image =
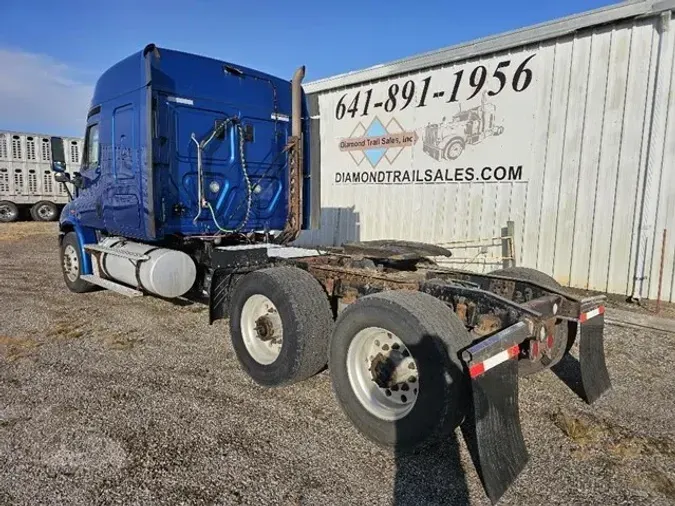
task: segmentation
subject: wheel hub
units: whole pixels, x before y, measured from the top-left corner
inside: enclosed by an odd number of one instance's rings
[[[271,300],[262,294],[256,294],[249,297],[242,309],[240,327],[245,347],[252,358],[260,364],[268,365],[274,362],[280,354],[283,344],[283,324],[277,308]]]
[[[413,407],[417,399],[419,388],[417,364],[402,340],[392,333],[380,328],[367,328],[357,334],[349,348],[347,361],[348,373],[353,390],[359,400],[370,413],[384,420],[397,420],[407,415]]]
[[[399,367],[403,362],[405,358],[401,352],[397,350],[392,350],[386,355],[380,352],[375,357],[371,362],[370,369],[372,379],[379,387],[384,389],[391,388],[401,382]]]
[[[274,324],[268,316],[262,316],[256,320],[255,330],[259,339],[263,341],[271,341],[274,337]]]
[[[71,282],[75,282],[79,273],[79,263],[77,253],[72,245],[68,244],[64,249],[63,256],[63,265],[64,271],[66,275]]]
[[[40,217],[44,219],[51,218],[53,215],[52,210],[47,206],[42,206],[40,207],[39,207],[37,212]]]

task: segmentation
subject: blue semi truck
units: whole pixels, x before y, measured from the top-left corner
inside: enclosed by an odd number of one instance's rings
[[[88,114],[81,169],[71,176],[66,170],[63,142],[52,138],[52,161],[57,181],[69,184],[70,200],[61,213],[59,224],[60,260],[66,287],[80,294],[102,287],[133,298],[147,294],[168,298],[182,297],[208,304],[210,323],[228,317],[231,343],[243,370],[262,386],[276,387],[304,380],[328,367],[337,402],[359,431],[375,442],[401,453],[436,444],[459,426],[473,433],[470,444],[485,491],[496,503],[527,463],[527,454],[518,416],[518,377],[535,374],[561,361],[579,338],[580,375],[586,401],[592,403],[611,387],[603,351],[604,296],[582,299],[566,292],[551,277],[532,269],[511,267],[483,275],[440,267],[433,259],[452,253],[432,244],[379,240],[318,249],[297,248],[292,243],[320,210],[310,206],[319,180],[310,168],[310,145],[320,142],[317,125],[310,125],[311,105],[303,91],[304,66],[289,81],[235,64],[149,45],[108,69],[97,82]]]

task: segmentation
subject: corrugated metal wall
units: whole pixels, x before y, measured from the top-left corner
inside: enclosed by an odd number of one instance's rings
[[[647,219],[644,228],[646,238],[646,253],[645,284],[643,292],[653,299],[657,297],[661,261],[663,258],[662,289],[661,297],[672,302],[675,301],[675,21],[670,19],[667,30],[661,32],[661,57],[659,63],[659,81],[656,87],[653,128],[650,145],[652,149],[652,170],[647,179],[653,187],[645,194],[645,199],[649,205],[645,205]],[[667,230],[665,248],[662,239],[664,230]]]
[[[442,243],[496,238],[509,219],[515,222],[516,263],[548,272],[565,285],[615,293],[640,294],[640,285],[632,286],[644,258],[645,281],[641,296],[657,297],[662,229],[668,228],[662,298],[675,302],[675,174],[675,88],[671,87],[675,74],[675,26],[663,31],[660,15],[595,27],[557,39],[380,81],[385,90],[389,83],[412,79],[418,82],[433,71],[447,81],[460,70],[468,71],[483,63],[491,75],[497,61],[511,60],[513,67],[532,53],[535,78],[530,91],[494,98],[505,127],[505,134],[480,143],[473,153],[468,148],[460,165],[523,162],[524,178],[512,181],[448,182],[441,184],[336,184],[336,174],[352,162],[337,147],[337,140],[366,134],[335,120],[336,104],[342,96],[378,86],[376,81],[317,94],[321,120],[321,229],[303,234],[300,244],[339,244],[346,241],[390,238]],[[501,243],[485,248],[458,248],[454,265],[484,271],[500,268]],[[444,167],[443,163],[431,163],[418,142],[408,150],[391,151],[393,168]],[[396,115],[407,131],[414,130],[421,139],[429,118],[412,107]],[[378,117],[384,122],[390,121],[384,112]]]

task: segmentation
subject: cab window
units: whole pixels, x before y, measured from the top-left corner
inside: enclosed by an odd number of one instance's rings
[[[85,142],[85,158],[83,162],[83,167],[86,168],[97,166],[99,161],[99,124],[94,124],[87,127]]]

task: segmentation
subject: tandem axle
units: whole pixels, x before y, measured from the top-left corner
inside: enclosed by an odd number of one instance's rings
[[[236,321],[238,282],[252,272],[285,268],[307,273],[321,285],[337,321],[331,341],[331,350],[340,344],[340,326],[349,326],[348,319],[366,310],[383,295],[394,299],[418,298],[424,307],[424,295],[444,304],[450,343],[442,335],[435,337],[448,348],[450,357],[430,353],[446,372],[454,370],[459,389],[451,389],[447,402],[464,416],[454,420],[451,429],[469,419],[475,433],[480,476],[487,494],[493,502],[497,501],[525,466],[528,457],[520,426],[518,408],[518,376],[526,376],[550,368],[567,355],[580,333],[580,366],[583,395],[588,403],[594,403],[610,386],[603,350],[604,296],[580,298],[566,292],[551,278],[533,269],[511,268],[484,275],[439,267],[424,256],[450,253],[435,246],[412,243],[382,241],[349,245],[320,252],[298,248],[256,247],[215,248],[211,253],[212,267],[202,290],[209,295],[210,321],[230,316],[232,334],[237,335],[231,321]],[[426,377],[411,366],[407,353],[416,354],[404,337],[386,331],[372,334],[391,346],[382,352],[374,336],[371,346],[360,346],[369,359],[368,370],[360,375],[342,349],[328,354],[336,394],[344,410],[361,432],[378,443],[404,451],[424,442],[424,437],[397,434],[394,440],[381,437],[375,427],[363,423],[363,415],[354,401],[354,391],[363,404],[378,396],[377,391],[368,391],[359,396],[357,387],[342,388],[346,377],[360,377],[362,382],[371,382],[385,396],[379,408],[371,411],[376,415],[382,408],[394,413],[406,412],[405,406],[414,400]],[[270,341],[270,325],[257,322],[260,339]],[[346,347],[360,340],[358,332],[344,343]],[[425,317],[409,310],[409,317]],[[398,398],[398,403],[385,403],[390,398]],[[430,305],[428,311],[443,311]],[[494,432],[495,427],[502,427],[499,435]]]
[[[87,291],[95,284],[129,296],[170,293],[180,282],[184,293],[186,271],[193,283],[185,297],[209,304],[209,323],[228,317],[233,348],[244,371],[263,386],[282,386],[306,379],[328,366],[335,393],[343,410],[362,434],[380,445],[404,452],[438,440],[460,425],[474,432],[479,472],[488,496],[495,503],[523,469],[528,458],[518,415],[518,376],[528,376],[554,366],[570,351],[578,334],[581,378],[585,400],[591,404],[611,387],[603,350],[604,296],[580,298],[566,292],[553,279],[536,270],[515,267],[484,274],[442,268],[431,259],[450,252],[437,246],[397,241],[377,241],[316,250],[257,243],[218,246],[205,242],[191,248],[189,242],[152,246],[104,236],[98,243],[80,245],[75,231],[60,236],[65,281],[72,291]]]

